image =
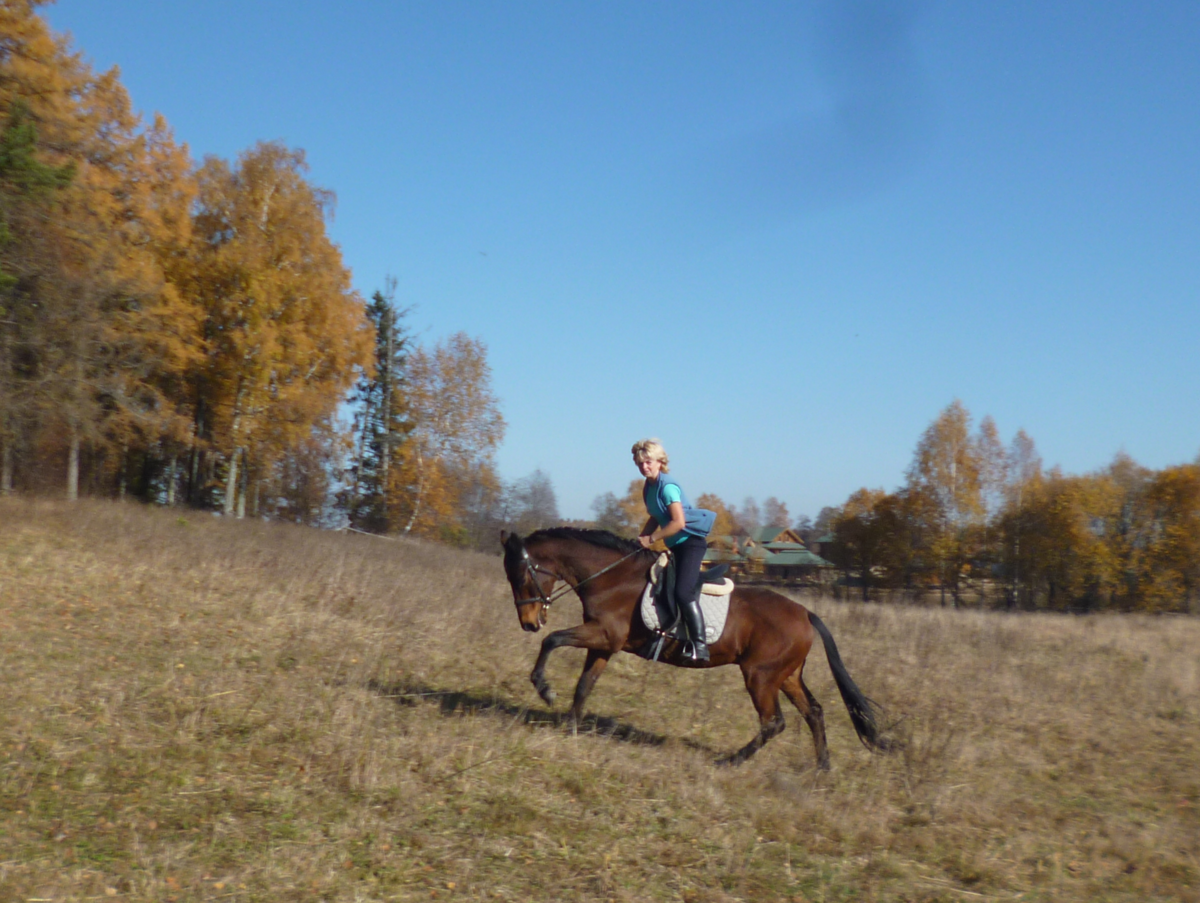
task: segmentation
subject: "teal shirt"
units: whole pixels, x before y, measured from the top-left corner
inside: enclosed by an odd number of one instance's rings
[[[646,480],[643,490],[643,499],[649,514],[661,527],[667,526],[671,520],[669,510],[670,504],[677,502],[684,506],[685,528],[679,532],[664,539],[664,543],[670,548],[685,542],[689,536],[706,536],[711,528],[714,515],[703,509],[692,508],[676,482],[665,475],[661,475],[657,481]]]

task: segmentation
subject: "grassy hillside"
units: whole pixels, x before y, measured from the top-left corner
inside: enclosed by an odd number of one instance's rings
[[[871,756],[858,745],[819,650],[811,658],[807,678],[827,711],[833,771],[816,774],[808,732],[792,710],[788,730],[740,770],[714,768],[711,759],[748,741],[757,725],[736,668],[694,674],[619,656],[589,699],[593,730],[571,734],[538,701],[526,678],[541,638],[519,631],[499,559],[424,545],[121,506],[0,500],[0,900],[276,901],[474,900],[703,901],[1200,900],[1200,622],[1175,618],[1019,616],[808,602],[828,622],[859,685],[886,706],[910,742],[901,754]],[[583,654],[566,649],[550,665],[553,684],[567,700]],[[569,626],[579,614],[569,599],[552,613],[550,628]]]

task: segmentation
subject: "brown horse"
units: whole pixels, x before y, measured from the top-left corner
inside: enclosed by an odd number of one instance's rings
[[[546,705],[553,705],[555,694],[546,681],[544,670],[551,652],[564,645],[588,650],[569,715],[577,720],[582,716],[584,702],[613,654],[643,650],[655,638],[638,613],[640,598],[657,554],[605,531],[556,528],[534,532],[523,541],[518,535],[501,532],[506,574],[512,589],[520,623],[526,631],[535,632],[544,626],[556,583],[562,583],[559,594],[574,590],[583,603],[583,624],[550,633],[544,640],[530,678]],[[830,668],[859,738],[868,749],[886,750],[889,746],[878,725],[878,707],[853,682],[840,656],[831,634],[820,618],[793,600],[766,588],[738,587],[732,593],[727,621],[720,639],[709,646],[710,660],[698,665],[683,657],[680,643],[667,642],[662,661],[679,666],[715,667],[737,663],[760,719],[760,733],[744,747],[721,761],[726,764],[741,764],[786,727],[777,696],[781,690],[797,708],[812,732],[818,767],[826,770],[829,764],[822,708],[802,680],[802,671],[816,632],[822,639]]]

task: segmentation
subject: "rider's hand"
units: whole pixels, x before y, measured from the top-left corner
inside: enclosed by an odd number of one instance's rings
[[[648,549],[653,545],[653,540],[647,535],[640,535],[636,538],[643,548]]]

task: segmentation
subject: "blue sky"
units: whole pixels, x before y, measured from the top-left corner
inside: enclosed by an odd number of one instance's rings
[[[162,112],[195,155],[232,157],[262,138],[306,149],[313,181],[339,196],[332,233],[365,296],[391,275],[424,343],[463,330],[486,341],[509,432],[497,460],[509,480],[542,468],[552,478],[564,517],[586,517],[596,494],[621,491],[637,476],[627,452],[636,438],[660,436],[688,493],[782,498],[794,515],[841,503],[857,487],[899,487],[921,431],[956,397],[978,418],[992,414],[1006,440],[1023,427],[1048,463],[1076,473],[1102,468],[1121,449],[1154,469],[1195,459],[1200,439],[1200,2],[1103,3],[861,0],[775,3],[392,2],[61,0],[45,14],[98,69],[117,65],[138,109]]]

